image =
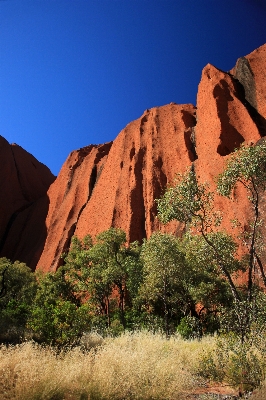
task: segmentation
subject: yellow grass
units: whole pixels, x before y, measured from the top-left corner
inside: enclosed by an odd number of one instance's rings
[[[79,348],[72,349],[58,354],[51,348],[44,348],[32,343],[27,343],[17,346],[7,348],[3,346],[0,349],[0,386],[1,400],[11,399],[16,400],[57,400],[64,399],[68,400],[125,399],[182,399],[185,394],[194,390],[200,383],[195,373],[202,349],[212,349],[214,345],[214,340],[210,338],[200,341],[185,341],[177,337],[166,340],[162,335],[141,332],[132,334],[126,333],[119,337],[101,340],[92,338],[92,345],[89,351],[84,352]]]

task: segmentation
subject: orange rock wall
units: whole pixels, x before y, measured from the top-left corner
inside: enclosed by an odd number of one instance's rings
[[[170,105],[145,111],[141,118],[129,124],[120,133],[112,144],[101,146],[93,146],[71,153],[63,167],[57,179],[48,191],[50,206],[46,222],[48,233],[44,249],[37,268],[47,271],[56,269],[62,262],[61,255],[69,246],[72,235],[76,235],[81,238],[89,233],[94,236],[111,226],[125,229],[129,241],[140,240],[148,236],[159,227],[156,217],[156,206],[154,200],[159,197],[168,182],[172,180],[177,170],[184,171],[195,158],[190,137],[195,123],[195,108],[191,105],[183,105],[170,104]],[[94,183],[90,186],[94,172]]]
[[[69,248],[70,244],[71,238],[75,233],[76,227],[83,209],[90,200],[95,185],[100,176],[109,151],[112,144],[112,142],[106,144],[97,146],[92,145],[73,152],[71,153],[63,166],[55,182],[50,188],[48,192],[48,197],[50,202],[49,211],[46,219],[47,235],[43,252],[38,263],[38,268],[45,271],[56,270],[62,263],[61,255]]]
[[[211,190],[215,191],[215,179],[223,170],[227,160],[231,153],[242,144],[250,144],[255,143],[261,138],[262,134],[258,126],[258,119],[255,111],[250,113],[251,105],[247,102],[244,89],[237,79],[230,74],[224,72],[209,64],[203,69],[201,81],[199,85],[197,99],[197,124],[195,129],[196,149],[198,155],[198,159],[195,163],[195,168],[201,182],[209,182]],[[243,187],[239,186],[234,193],[234,204],[229,200],[216,194],[215,199],[215,207],[223,212],[223,227],[230,232],[232,230],[230,220],[237,219],[246,225],[249,216],[250,208],[246,193]]]
[[[141,240],[151,235],[154,230],[161,229],[178,233],[182,227],[176,222],[162,228],[156,217],[157,212],[154,200],[160,196],[177,172],[184,172],[193,162],[200,181],[209,181],[211,189],[215,189],[214,179],[223,169],[230,154],[243,143],[250,144],[256,143],[266,132],[266,44],[247,56],[239,59],[233,69],[227,73],[209,64],[203,69],[197,97],[197,108],[190,104],[178,105],[174,103],[146,110],[140,118],[128,124],[119,134],[113,142],[97,146],[91,145],[71,153],[62,168],[59,175],[46,193],[50,178],[37,184],[28,164],[24,172],[23,149],[13,151],[17,162],[12,164],[10,147],[4,139],[0,139],[0,157],[3,153],[1,161],[8,172],[3,181],[7,188],[6,196],[0,195],[0,204],[4,203],[5,211],[2,216],[2,237],[6,231],[4,226],[10,225],[8,231],[15,239],[17,257],[28,249],[27,237],[31,237],[38,230],[33,251],[28,251],[28,257],[32,266],[44,271],[56,270],[62,263],[61,254],[68,250],[72,236],[76,235],[81,238],[89,233],[93,236],[112,226],[124,229],[127,234],[128,241]],[[234,205],[228,200],[216,195],[215,200],[216,207],[224,212],[224,228],[231,230],[230,219],[237,218],[245,225],[250,211],[245,192],[240,186],[234,193]],[[3,248],[8,249],[8,254],[14,250],[13,242],[5,239]],[[12,221],[13,210],[20,210],[19,215],[15,215],[16,225]],[[8,187],[7,182],[12,181],[12,187]],[[36,187],[34,197],[31,188]],[[26,220],[31,222],[25,225]]]

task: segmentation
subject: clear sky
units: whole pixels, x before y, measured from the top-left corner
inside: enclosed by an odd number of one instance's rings
[[[266,42],[266,0],[0,0],[0,134],[10,142],[18,144],[48,166],[54,174],[58,173],[64,161],[72,150],[91,144],[97,144],[112,140],[131,121],[140,117],[145,109],[170,103],[195,103],[197,88],[203,68],[208,62],[226,71],[232,68],[239,57],[246,55]]]

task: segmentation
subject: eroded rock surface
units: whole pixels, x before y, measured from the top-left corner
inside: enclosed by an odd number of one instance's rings
[[[47,188],[53,180],[38,165],[38,172],[32,175],[30,167],[32,161],[24,161],[23,150],[17,146],[13,149],[4,139],[0,139],[0,153],[3,170],[8,172],[1,177],[6,193],[0,192],[1,215],[0,236],[2,240],[2,250],[6,249],[6,254],[14,253],[18,259],[26,248],[30,264],[44,271],[55,270],[62,262],[61,254],[68,250],[72,236],[76,235],[81,238],[88,234],[94,236],[112,226],[126,230],[128,241],[140,240],[150,236],[153,231],[160,229],[181,233],[183,227],[176,223],[163,227],[158,223],[155,199],[159,197],[178,172],[183,172],[193,164],[201,181],[210,183],[210,188],[214,190],[216,176],[221,173],[230,154],[243,143],[252,145],[266,135],[266,44],[250,54],[237,60],[236,66],[229,72],[224,72],[209,64],[203,69],[197,97],[197,108],[190,104],[178,105],[174,103],[146,110],[140,118],[130,123],[122,130],[114,141],[103,145],[92,145],[72,152],[63,166],[59,175],[47,192]],[[234,207],[228,200],[217,195],[215,199],[216,207],[224,212],[224,228],[231,230],[230,219],[237,218],[244,224],[248,221],[250,210],[244,189],[240,187],[234,191]],[[34,247],[30,252],[27,237],[33,237]],[[44,177],[40,180],[36,178],[39,174]]]
[[[122,130],[114,142],[101,175],[90,200],[82,212],[75,233],[81,238],[88,232],[94,235],[112,226],[121,228],[125,230],[129,241],[140,240],[150,236],[152,232],[159,227],[156,217],[157,212],[154,200],[160,196],[168,183],[172,181],[177,171],[184,171],[196,157],[192,140],[193,128],[195,124],[195,107],[191,105],[181,105],[172,104],[165,106],[146,110],[141,118],[128,124],[126,128]]]
[[[112,144],[112,142],[106,144],[97,146],[91,145],[81,149],[72,152],[64,164],[56,180],[51,186],[47,194],[50,202],[49,211],[46,219],[47,235],[43,252],[38,263],[37,268],[45,271],[56,270],[62,263],[61,255],[69,248],[71,238],[75,233],[76,227],[83,209],[90,200],[96,184],[101,175],[107,157]]]
[[[44,250],[37,267],[43,270],[54,270],[62,263],[61,254],[69,248],[71,237],[75,234],[81,238],[89,233],[94,236],[111,226],[125,229],[129,241],[140,240],[150,235],[152,231],[159,227],[156,217],[156,207],[154,200],[160,196],[167,183],[171,181],[178,170],[183,172],[196,157],[192,136],[195,119],[195,107],[191,105],[181,105],[171,104],[163,107],[146,110],[141,118],[128,124],[120,133],[113,143],[100,146],[90,146],[72,153],[64,165],[57,179],[48,191],[50,206],[46,222],[48,233]]]

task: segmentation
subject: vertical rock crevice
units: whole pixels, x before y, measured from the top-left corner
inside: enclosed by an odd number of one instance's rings
[[[230,92],[229,85],[225,79],[221,79],[219,83],[215,85],[213,91],[213,95],[216,101],[217,113],[220,120],[221,126],[220,142],[217,148],[217,153],[222,156],[226,156],[233,152],[235,148],[239,148],[241,144],[245,140],[241,133],[237,130],[235,126],[231,124],[229,114],[229,110],[228,103],[234,101],[234,99]]]
[[[30,198],[29,200],[28,194],[25,188],[24,187],[21,177],[21,175],[16,159],[12,146],[11,144],[10,148],[13,159],[16,172],[17,176],[17,180],[19,184],[21,191],[22,194],[25,200],[25,201],[30,202]]]
[[[136,155],[136,160],[134,168],[134,174],[136,178],[135,185],[132,191],[130,197],[131,219],[130,221],[129,236],[132,241],[138,240],[139,241],[147,237],[145,224],[146,224],[145,208],[145,204],[143,186],[143,173],[142,171],[145,153],[144,149],[141,147]]]
[[[33,202],[26,204],[27,205],[21,207],[12,214],[7,224],[3,235],[0,241],[0,254],[5,244],[12,226],[20,212],[24,211],[28,208],[34,203]]]
[[[196,149],[196,137],[195,132],[196,120],[196,116],[185,110],[182,110],[182,118],[185,125],[186,129],[184,132],[184,139],[186,147],[188,152],[189,158],[191,162],[195,161],[198,157]]]

